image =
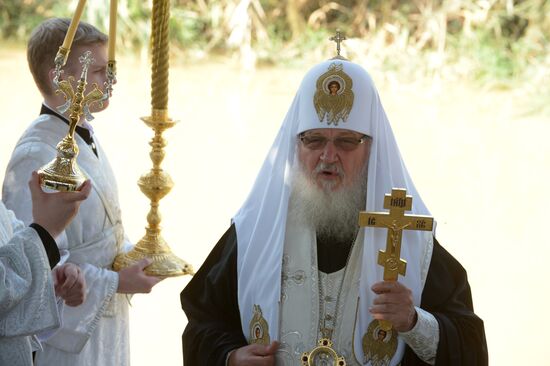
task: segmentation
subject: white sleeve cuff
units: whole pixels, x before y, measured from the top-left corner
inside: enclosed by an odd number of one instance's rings
[[[439,325],[437,319],[430,313],[418,307],[414,307],[417,313],[417,321],[414,327],[410,331],[404,332],[399,332],[399,334],[402,338],[411,348],[420,359],[431,365],[435,364],[437,350],[439,339]]]

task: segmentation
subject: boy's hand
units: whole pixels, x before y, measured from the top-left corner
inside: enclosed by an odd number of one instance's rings
[[[68,306],[77,306],[82,304],[86,298],[86,283],[85,278],[79,267],[75,264],[71,263],[66,263],[56,267],[52,271],[54,278],[54,286],[56,295],[62,298]]]
[[[162,280],[163,278],[147,275],[144,271],[145,268],[152,263],[152,259],[145,258],[134,264],[119,271],[119,282],[117,292],[120,293],[127,293],[131,294],[138,293],[147,293],[151,292],[152,287]]]

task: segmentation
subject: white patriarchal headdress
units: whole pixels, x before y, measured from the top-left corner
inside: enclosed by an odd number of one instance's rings
[[[368,73],[360,66],[346,60],[332,59],[314,66],[305,76],[262,167],[250,194],[234,218],[238,243],[238,295],[243,331],[247,334],[252,314],[250,310],[256,304],[260,305],[269,327],[270,339],[278,339],[279,325],[279,304],[281,293],[281,266],[284,243],[286,222],[290,192],[291,170],[295,166],[297,135],[306,130],[317,128],[335,128],[348,129],[372,136],[372,143],[369,161],[366,206],[366,211],[383,211],[383,197],[394,188],[405,188],[413,198],[413,214],[430,215],[409,176],[378,94]],[[368,311],[374,295],[370,289],[372,284],[382,279],[383,268],[377,264],[378,249],[385,249],[386,239],[386,230],[365,228],[365,234],[359,294],[360,299],[354,346],[356,358],[363,361],[361,339],[372,319]],[[431,240],[431,233],[404,231],[401,257],[408,261],[407,275],[398,279],[412,290],[415,305],[419,306],[425,273],[420,273],[426,254],[427,241]],[[402,358],[404,345],[401,340],[391,365]]]

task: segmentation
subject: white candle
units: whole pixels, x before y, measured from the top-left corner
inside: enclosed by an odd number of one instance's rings
[[[110,3],[109,33],[108,48],[108,61],[115,61],[115,54],[116,34],[117,12],[117,0],[111,0]]]
[[[70,24],[63,43],[61,47],[70,50],[79,22],[85,6],[86,0],[79,0],[78,4]]]

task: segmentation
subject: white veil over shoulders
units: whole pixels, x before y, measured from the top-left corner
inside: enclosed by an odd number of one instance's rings
[[[353,130],[373,137],[369,159],[366,206],[366,211],[383,211],[383,196],[391,192],[392,188],[405,188],[413,198],[413,208],[411,214],[429,215],[428,210],[419,195],[406,168],[398,148],[394,135],[371,78],[361,66],[345,60],[328,60],[313,67],[305,76],[259,173],[248,197],[233,219],[236,226],[238,245],[238,297],[243,333],[247,335],[254,305],[260,305],[263,315],[269,326],[270,339],[275,340],[279,338],[279,308],[281,292],[281,269],[289,198],[291,190],[291,170],[294,165],[297,134],[315,128],[339,128]],[[368,310],[374,297],[370,286],[383,279],[383,268],[377,264],[378,251],[386,246],[386,230],[367,228],[362,228],[365,232],[362,265],[359,290],[359,309],[355,326],[354,349],[357,360],[364,360],[361,341],[372,318]],[[317,82],[330,68],[337,66],[354,81],[344,86],[353,90],[353,105],[345,121],[341,119],[335,123],[329,123],[327,114],[321,122],[313,100],[317,89]],[[407,261],[407,274],[398,280],[412,290],[415,305],[419,307],[425,274],[420,272],[425,262],[426,248],[432,244],[432,232],[404,231],[401,257]],[[400,340],[397,352],[391,363],[396,364],[401,360],[404,350],[404,342]]]

